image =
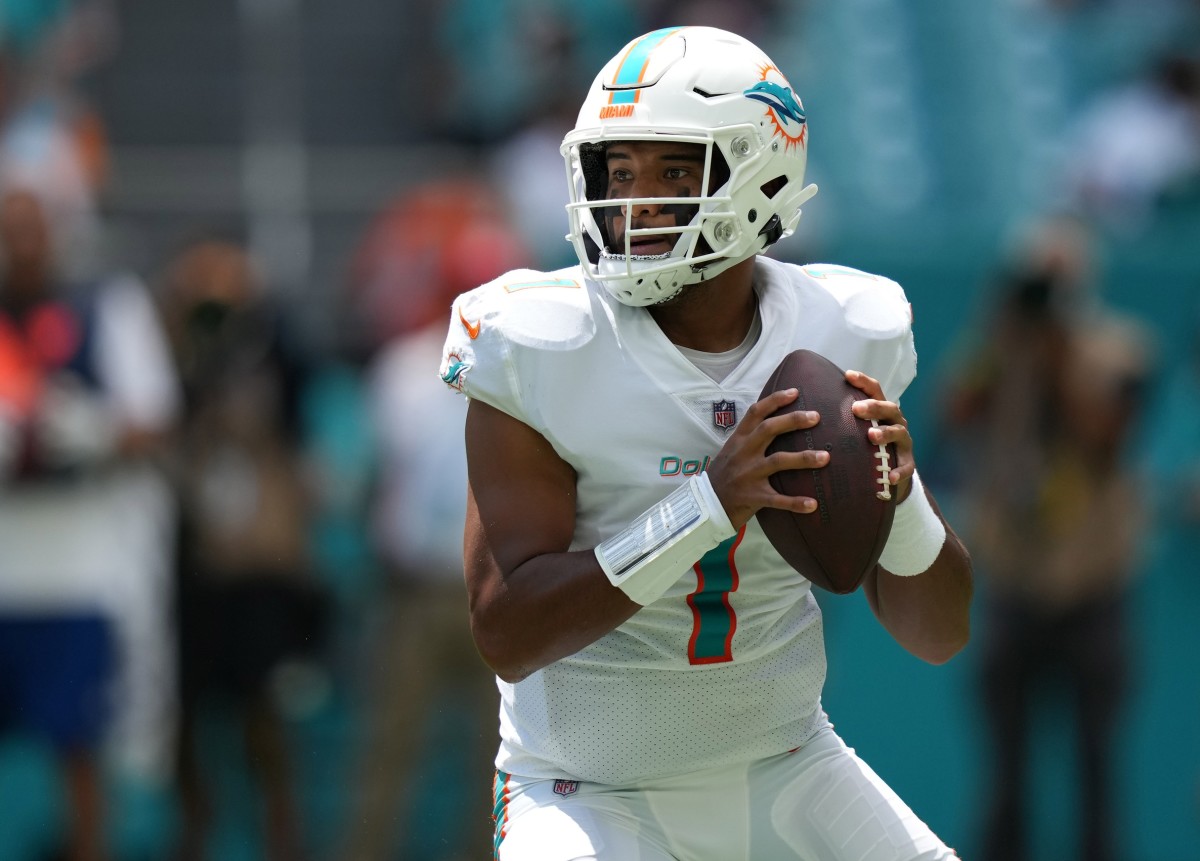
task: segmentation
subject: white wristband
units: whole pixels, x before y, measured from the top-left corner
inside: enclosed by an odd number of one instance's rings
[[[736,533],[706,474],[702,473],[690,479],[633,521],[618,534],[600,543],[594,552],[610,582],[637,603],[645,606],[660,598],[679,578],[707,552]]]
[[[879,564],[890,573],[901,576],[913,576],[924,572],[933,564],[940,552],[946,537],[945,526],[930,504],[918,476],[914,471],[910,492],[907,498],[897,506],[888,540],[880,557]]]

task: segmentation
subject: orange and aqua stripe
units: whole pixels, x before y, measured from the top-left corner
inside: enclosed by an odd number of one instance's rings
[[[697,577],[697,589],[686,598],[693,615],[693,628],[688,647],[689,664],[699,665],[734,661],[732,643],[737,627],[737,617],[729,596],[738,589],[740,577],[735,557],[746,530],[744,525],[735,536],[723,542],[703,556],[693,567]]]
[[[494,841],[493,845],[494,859],[498,861],[500,846],[506,834],[508,817],[509,785],[511,775],[497,769],[494,776],[493,789],[493,799]]]
[[[539,288],[580,288],[579,282],[573,279],[563,278],[554,278],[550,279],[545,279],[529,281],[510,283],[505,284],[503,289],[509,293],[519,292],[523,290]]]
[[[684,28],[680,27],[670,27],[654,31],[631,43],[616,71],[610,84],[613,89],[609,97],[609,104],[631,104],[639,101],[640,89],[635,86],[643,81],[652,51],[668,38]]]

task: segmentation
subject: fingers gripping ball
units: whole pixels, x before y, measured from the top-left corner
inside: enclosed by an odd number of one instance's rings
[[[768,447],[767,452],[824,449],[831,455],[827,466],[815,469],[779,471],[771,476],[771,485],[782,495],[812,497],[818,503],[816,512],[798,515],[778,508],[762,508],[756,514],[759,524],[778,553],[814,585],[839,594],[854,592],[878,561],[892,526],[896,500],[887,476],[895,461],[894,446],[871,445],[866,435],[873,422],[855,417],[850,406],[867,395],[846,382],[843,370],[822,356],[804,349],[786,355],[768,380],[759,398],[781,389],[796,388],[800,394],[795,401],[778,410],[777,415],[808,409],[820,413],[820,421],[812,428],[779,434]]]

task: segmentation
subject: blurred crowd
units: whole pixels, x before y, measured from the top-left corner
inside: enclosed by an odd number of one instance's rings
[[[592,71],[632,36],[667,23],[711,23],[763,41],[784,40],[802,13],[781,2],[445,2],[437,5],[429,51],[452,76],[427,134],[476,154],[467,168],[413,177],[363,220],[336,284],[314,285],[333,298],[324,340],[307,338],[301,309],[241,227],[196,220],[149,260],[125,260],[105,229],[111,155],[120,138],[80,82],[120,51],[120,17],[135,12],[110,0],[0,2],[0,758],[18,742],[41,752],[52,784],[48,806],[8,801],[38,792],[0,774],[0,852],[15,861],[442,859],[486,858],[497,691],[470,643],[460,562],[465,473],[460,436],[466,406],[434,377],[453,296],[512,268],[569,266],[559,145]],[[944,465],[929,471],[963,506],[984,600],[976,636],[989,775],[976,843],[1003,861],[1037,857],[1028,847],[1029,729],[1048,686],[1077,703],[1080,859],[1115,860],[1114,749],[1127,703],[1132,606],[1151,531],[1164,558],[1189,559],[1200,536],[1200,457],[1190,443],[1200,384],[1200,353],[1163,355],[1158,329],[1176,323],[1126,313],[1105,297],[1104,245],[1114,236],[1152,235],[1163,209],[1200,203],[1200,4],[1159,0],[1168,27],[1130,75],[1089,93],[1063,130],[1061,170],[1013,242],[996,241],[994,263],[978,285],[979,311],[930,375],[942,393],[934,416]],[[1073,17],[1146,4],[1028,0],[1069,28]],[[1178,315],[1190,318],[1189,344],[1200,343],[1200,251],[1194,286]],[[1182,776],[1193,819],[1200,823],[1200,772]],[[333,799],[315,816],[316,783]],[[311,752],[320,746],[337,749],[333,766]]]

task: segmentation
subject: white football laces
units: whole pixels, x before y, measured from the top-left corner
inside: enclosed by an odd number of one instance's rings
[[[880,443],[874,456],[879,460],[876,470],[881,474],[876,480],[882,489],[876,493],[877,498],[883,501],[889,501],[892,497],[891,487],[889,477],[891,466],[886,444]],[[880,427],[877,420],[871,419],[872,427]]]

